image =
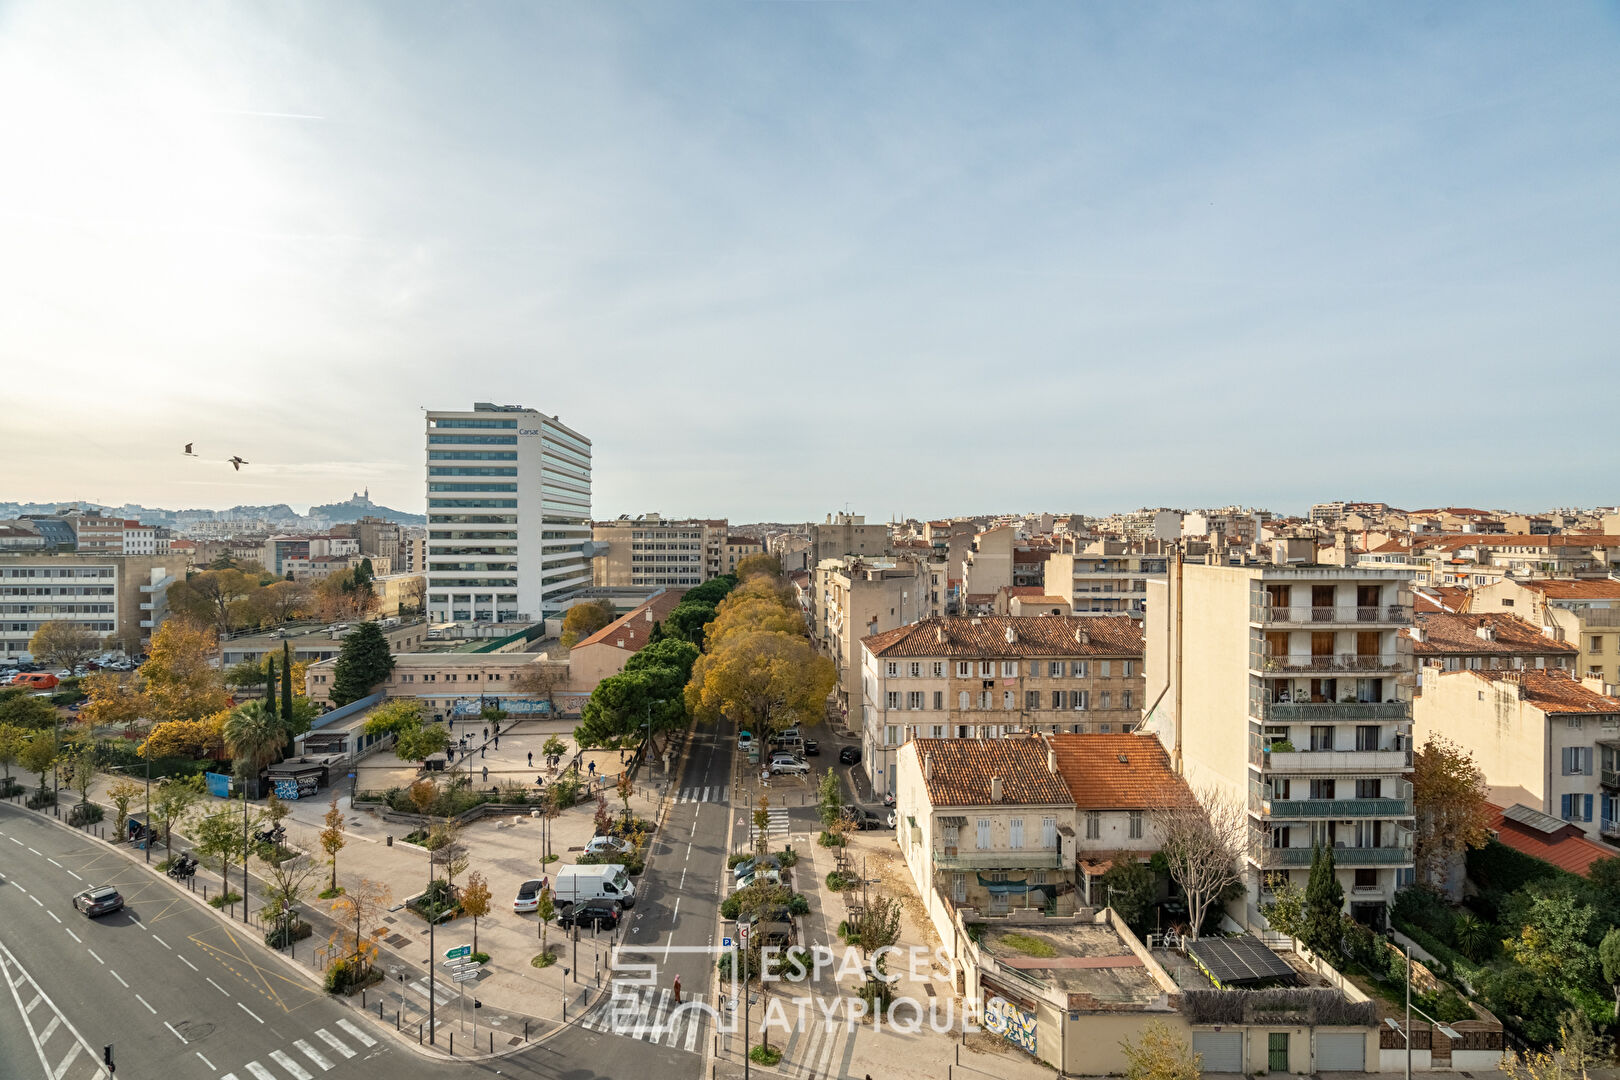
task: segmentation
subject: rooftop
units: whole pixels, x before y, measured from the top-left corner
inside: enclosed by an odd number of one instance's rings
[[[1562,715],[1576,713],[1592,714],[1620,713],[1620,701],[1588,688],[1571,674],[1562,670],[1525,670],[1519,671],[1481,669],[1441,673],[1441,677],[1471,676],[1487,682],[1516,682],[1523,690],[1523,700],[1546,713]]]
[[[685,594],[685,590],[666,589],[654,595],[634,609],[573,646],[575,650],[594,645],[604,644],[631,652],[636,652],[649,643],[647,639],[654,624],[663,620],[678,605]]]
[[[1064,993],[1081,996],[1081,1001],[1070,1000],[1071,1008],[1098,1004],[1147,1006],[1159,1002],[1166,994],[1144,963],[1113,926],[1106,923],[1074,923],[1056,929],[1026,922],[1007,925],[987,924],[978,946],[996,960],[996,964]]]
[[[1521,655],[1574,654],[1578,651],[1573,643],[1548,637],[1536,626],[1512,614],[1500,613],[1454,614],[1430,610],[1414,613],[1414,625],[1423,631],[1423,641],[1414,640],[1413,653],[1420,657],[1440,657],[1460,655]],[[1402,636],[1413,637],[1411,629],[1402,629]]]
[[[1489,827],[1496,831],[1498,840],[1517,851],[1553,864],[1571,873],[1586,876],[1592,863],[1600,859],[1620,856],[1620,851],[1587,839],[1577,826],[1518,804],[1505,808],[1487,804],[1493,816]]]
[[[1141,622],[1127,615],[1090,616],[955,616],[935,617],[867,637],[861,644],[876,657],[940,657],[959,658],[1113,656],[1142,657],[1144,644]]]
[[[1120,734],[1057,734],[1043,737],[1056,755],[1059,772],[1076,806],[1083,809],[1151,809],[1165,806],[1190,796],[1184,781],[1175,774],[1163,745],[1152,735]]]
[[[940,739],[912,739],[900,751],[915,754],[920,768],[929,775],[924,781],[933,807],[1009,805],[1074,805],[1063,777],[1049,770],[1046,744],[1036,736],[1017,736],[999,739],[954,738]],[[992,802],[992,778],[1001,780],[1002,797],[999,803]]]
[[[1620,582],[1612,579],[1592,580],[1562,580],[1551,579],[1525,581],[1520,584],[1542,594],[1546,600],[1620,600]]]

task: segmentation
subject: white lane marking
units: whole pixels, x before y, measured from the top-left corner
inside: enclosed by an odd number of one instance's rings
[[[361,1042],[363,1046],[370,1048],[377,1045],[376,1040],[372,1038],[345,1018],[340,1018],[336,1024],[347,1033]]]
[[[196,1055],[211,1071],[217,1069],[200,1051],[196,1051]]]
[[[24,846],[21,841],[13,837],[8,837],[8,839],[11,839],[13,843],[17,844],[20,846]]]
[[[51,863],[61,869],[61,864],[57,862],[54,859],[47,857],[47,861],[51,862]]]
[[[300,1039],[294,1041],[294,1046],[307,1058],[317,1066],[324,1071],[330,1070],[333,1066],[332,1062],[313,1048],[307,1041]]]
[[[156,1014],[156,1010],[139,994],[135,994],[136,999],[154,1015]]]
[[[667,963],[670,950],[673,944],[674,935],[673,926],[677,924],[680,899],[678,897],[673,909],[671,918],[672,928],[669,939],[666,943],[664,953],[664,958]]]
[[[39,897],[29,894],[29,898],[34,902],[35,902],[37,906],[44,907],[43,903],[37,898]]]
[[[31,1013],[34,1008],[43,1000],[43,995],[37,992],[35,997],[24,1009],[24,1015]]]
[[[331,1034],[325,1029],[316,1029],[315,1034],[345,1058],[351,1058],[355,1056],[355,1052],[344,1043]]]
[[[164,1024],[183,1044],[189,1041],[169,1022],[164,1020]],[[214,1067],[210,1064],[210,1068]]]
[[[87,948],[87,952],[100,964],[105,965],[105,961],[92,949]]]
[[[219,1079],[222,1080],[239,1080],[234,1073],[228,1073]]]
[[[47,914],[55,921],[59,924],[63,921],[53,912],[48,911]]]
[[[85,1046],[89,1045],[77,1028],[65,1016],[6,946],[4,941],[0,941],[0,972],[15,967],[18,977],[14,982],[7,972],[5,981],[17,1006],[22,1008],[22,999],[17,988],[25,982],[32,987],[76,1041]],[[35,1036],[31,1021],[24,1022],[41,1065],[48,1076],[52,1071],[43,1046],[43,1040]]]
[[[60,1080],[71,1064],[83,1049],[80,1043],[74,1041],[67,1056],[59,1064],[52,1074],[52,1080]]]
[[[687,870],[688,869],[683,867],[682,874],[679,884],[678,883],[678,888],[684,888],[684,881]]]
[[[31,847],[28,847],[28,850],[33,853],[38,857],[41,853]]]
[[[265,1022],[249,1009],[248,1009],[246,1005],[239,1002],[238,1005],[246,1012],[257,1021],[262,1024]]]
[[[279,1080],[269,1070],[257,1062],[249,1062],[246,1066],[247,1071],[251,1073],[259,1080]]]
[[[73,876],[76,880],[83,881],[83,879],[77,874],[71,870],[65,871],[71,876]]]
[[[195,971],[199,970],[192,962],[182,955],[177,957],[190,968]]]
[[[26,894],[27,890],[17,882],[14,880],[11,882],[18,888]]]
[[[65,932],[77,942],[82,944],[82,941],[74,931],[64,926]]]
[[[225,996],[229,996],[229,993],[221,986],[209,977],[204,977],[211,985]]]
[[[109,969],[113,977],[118,980],[121,984],[127,988],[130,986],[115,970]]]
[[[159,937],[155,934],[152,934],[153,939],[157,941],[161,945],[167,949],[171,949],[171,947]]]
[[[269,1056],[297,1080],[313,1080],[313,1074],[306,1070],[297,1062],[283,1051],[278,1049],[270,1052]]]
[[[38,1042],[41,1044],[46,1043],[61,1024],[62,1020],[59,1014],[53,1017],[43,1030],[39,1033]]]

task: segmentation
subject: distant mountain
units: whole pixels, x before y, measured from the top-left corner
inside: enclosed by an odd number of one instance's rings
[[[354,493],[348,501],[311,506],[308,517],[326,519],[334,524],[353,522],[362,517],[370,516],[405,525],[422,525],[426,523],[426,516],[399,511],[373,503],[369,498],[369,489],[364,493]]]
[[[96,511],[148,524],[181,526],[189,522],[208,521],[262,521],[290,527],[304,527],[353,522],[364,516],[371,516],[406,525],[421,525],[426,523],[425,515],[403,512],[373,503],[366,492],[352,494],[349,500],[310,507],[308,514],[301,514],[285,503],[269,505],[237,505],[225,510],[152,508],[134,504],[112,506],[89,500],[65,500],[50,502],[30,502],[0,501],[0,520],[12,519],[26,514],[50,515],[68,507],[77,507],[85,511]]]

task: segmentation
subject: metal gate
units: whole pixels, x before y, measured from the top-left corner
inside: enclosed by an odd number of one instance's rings
[[[1318,1033],[1316,1040],[1316,1070],[1321,1071],[1365,1071],[1366,1036],[1363,1032],[1340,1033]]]
[[[1194,1052],[1202,1055],[1201,1072],[1206,1073],[1242,1073],[1242,1036],[1241,1032],[1201,1033],[1195,1032],[1192,1037],[1192,1047]]]

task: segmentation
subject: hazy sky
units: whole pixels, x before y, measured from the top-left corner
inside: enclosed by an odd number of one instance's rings
[[[421,408],[517,401],[557,414],[596,442],[595,510],[802,520],[848,506],[868,515],[1245,503],[1291,509],[1332,497],[1535,507],[1620,501],[1612,429],[1620,385],[1620,9],[1613,4],[1241,5],[841,3],[91,4],[0,1],[0,499],[88,498],[172,506],[327,502],[368,484],[378,502],[420,511],[424,496]]]

